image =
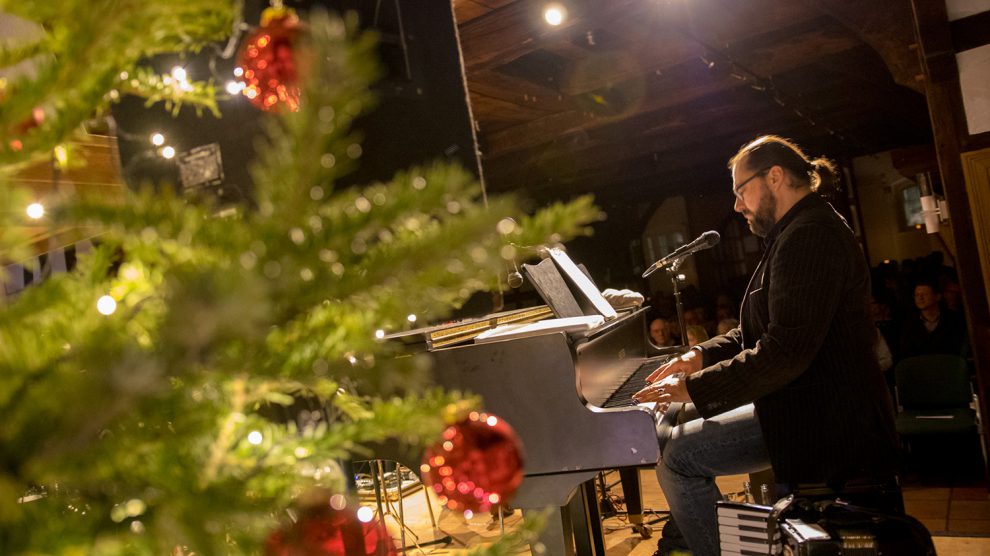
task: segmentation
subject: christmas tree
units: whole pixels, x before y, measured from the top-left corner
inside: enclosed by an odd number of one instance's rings
[[[271,116],[253,174],[255,190],[251,207],[220,207],[205,200],[191,201],[167,189],[141,188],[120,202],[68,196],[48,209],[47,226],[96,226],[100,244],[73,269],[29,288],[0,310],[0,550],[4,554],[256,554],[298,501],[314,492],[344,493],[346,480],[338,462],[369,455],[361,446],[392,438],[417,447],[433,441],[449,419],[481,406],[477,397],[436,388],[414,358],[394,358],[382,334],[405,327],[409,314],[441,319],[475,292],[495,288],[507,261],[532,255],[530,247],[579,235],[598,214],[586,198],[523,216],[511,198],[480,199],[480,186],[466,170],[442,162],[401,172],[388,182],[338,189],[334,184],[357,162],[347,156],[353,120],[372,103],[369,86],[375,78],[374,37],[358,32],[355,23],[314,12],[298,48],[301,78],[299,110]],[[40,24],[45,31],[28,43],[1,45],[0,68],[31,59],[36,70],[4,82],[0,91],[0,189],[4,196],[2,256],[6,264],[24,256],[25,239],[16,234],[28,195],[10,185],[10,173],[29,161],[53,157],[89,118],[102,117],[120,94],[139,94],[177,109],[217,109],[212,83],[172,83],[143,66],[141,61],[161,52],[191,51],[227,37],[238,17],[233,3],[219,0],[79,0],[56,2],[0,0],[0,11]],[[480,551],[501,555],[527,539],[533,524]],[[289,413],[302,399],[320,410]],[[326,154],[341,162],[327,166]]]

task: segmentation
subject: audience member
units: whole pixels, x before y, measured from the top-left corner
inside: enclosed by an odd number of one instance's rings
[[[876,331],[876,339],[874,343],[874,353],[877,359],[881,371],[885,373],[893,367],[893,357],[888,345],[883,335],[878,328]]]
[[[946,309],[963,314],[962,297],[961,285],[952,277],[946,276],[942,285],[942,302]]]
[[[688,346],[694,346],[709,339],[709,335],[703,326],[697,325],[686,326],[687,332]]]
[[[676,345],[671,332],[671,324],[665,318],[658,318],[653,320],[650,324],[649,332],[652,343],[657,347],[668,347]]]
[[[718,295],[716,303],[716,321],[721,322],[727,319],[735,319],[739,314],[738,309],[732,299],[728,294],[723,293]]]
[[[722,335],[726,334],[730,331],[739,326],[739,320],[735,318],[725,318],[720,320],[717,327],[717,335]]]
[[[917,355],[939,353],[960,355],[965,356],[968,346],[965,322],[959,313],[940,307],[941,296],[934,282],[919,281],[914,288],[914,304],[917,310],[916,316],[905,321],[901,329],[899,356],[903,358]]]

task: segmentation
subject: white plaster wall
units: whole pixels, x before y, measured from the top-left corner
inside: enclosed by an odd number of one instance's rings
[[[902,219],[901,190],[915,182],[904,177],[893,167],[889,151],[873,155],[856,158],[853,162],[853,170],[862,218],[866,243],[871,267],[889,259],[901,261],[926,255],[935,250],[941,250],[941,244],[936,236],[927,234],[924,229],[905,228]],[[951,224],[943,221],[943,229]],[[949,233],[949,229],[942,232]]]

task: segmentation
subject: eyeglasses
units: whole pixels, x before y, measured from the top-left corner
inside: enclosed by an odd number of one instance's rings
[[[742,195],[741,191],[747,184],[757,177],[763,175],[773,167],[766,167],[759,170],[752,175],[751,176],[732,188],[732,191],[736,198],[742,200]]]

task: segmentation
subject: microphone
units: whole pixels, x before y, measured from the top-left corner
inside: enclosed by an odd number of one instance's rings
[[[720,237],[718,232],[711,230],[705,232],[693,241],[678,248],[674,251],[656,262],[652,265],[643,273],[642,277],[645,278],[657,270],[698,251],[704,250],[712,247],[719,243]]]

